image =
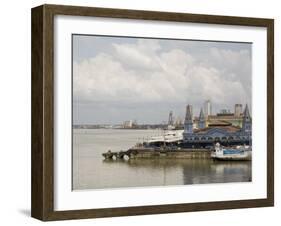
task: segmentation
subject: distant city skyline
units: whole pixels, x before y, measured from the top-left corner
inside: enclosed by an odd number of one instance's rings
[[[164,124],[162,123],[168,124],[169,122],[170,115],[172,114],[173,120],[174,122],[178,120],[181,120],[183,124],[185,117],[185,115],[178,115],[177,116],[176,111],[170,110],[171,111],[167,112],[166,118],[163,118],[162,121],[152,122],[149,123],[145,122],[138,121],[136,118],[129,118],[125,119],[122,121],[114,123],[79,123],[75,124],[74,122],[74,125],[99,125],[120,125],[125,123],[126,122],[131,121],[141,125],[146,124],[152,124],[150,125],[157,124]],[[208,114],[213,116],[219,114],[232,114],[235,116],[237,116],[237,110],[236,105],[243,105],[240,107],[242,107],[239,113],[243,113],[246,105],[239,104],[235,104],[235,106],[233,106],[233,109],[225,108],[220,109],[217,111],[216,112],[212,111],[212,114]],[[203,107],[197,107],[195,108],[200,110],[199,111],[194,113],[194,111],[192,111],[193,115],[193,119],[198,118],[200,114],[201,109],[202,109],[205,117],[207,117],[207,116],[204,110],[204,105],[201,106]],[[247,104],[250,112],[251,112],[251,110],[249,106],[249,104]],[[194,106],[191,105],[193,109]],[[205,101],[204,104],[206,103]]]
[[[222,109],[229,109],[233,113],[235,104],[242,104],[244,109],[246,103],[251,108],[252,89],[251,78],[252,74],[251,63],[251,43],[237,43],[198,41],[114,37],[73,35],[73,124],[118,124],[128,120],[136,120],[142,124],[157,124],[168,120],[169,111],[173,111],[174,116],[184,119],[186,104],[192,104],[194,116],[199,116],[200,109],[204,107],[204,102],[209,99],[212,104],[212,114],[217,113]]]

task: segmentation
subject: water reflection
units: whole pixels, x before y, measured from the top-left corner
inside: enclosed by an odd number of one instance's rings
[[[249,182],[252,180],[251,169],[251,161],[215,161],[211,159],[160,159],[154,158],[156,159],[145,159],[113,160],[104,160],[104,164],[126,164],[130,168],[142,170],[143,169],[148,169],[152,173],[156,172],[163,173],[164,177],[170,174],[174,171],[181,171],[181,182],[178,181],[174,184],[197,184],[216,183],[239,182]],[[169,183],[169,180],[164,182],[165,185],[174,185],[173,183]]]

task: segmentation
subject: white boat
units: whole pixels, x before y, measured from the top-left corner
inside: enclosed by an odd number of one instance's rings
[[[175,143],[179,142],[183,140],[183,134],[184,130],[167,130],[169,131],[164,131],[163,135],[151,137],[150,139],[145,142],[149,144],[158,143]]]
[[[248,161],[252,159],[252,150],[251,146],[243,145],[244,146],[228,147],[222,147],[218,142],[215,146],[215,150],[212,152],[211,156],[213,159],[222,160],[248,160]]]

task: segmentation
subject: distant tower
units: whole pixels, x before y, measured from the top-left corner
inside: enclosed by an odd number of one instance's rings
[[[248,105],[246,104],[243,116],[243,125],[242,130],[247,133],[251,133],[252,127],[252,122],[248,107]]]
[[[237,117],[239,117],[241,115],[242,111],[242,104],[235,104],[234,112],[234,116]]]
[[[200,111],[200,112],[198,125],[199,129],[205,128],[206,126],[205,116],[204,115],[202,107]]]
[[[207,116],[212,115],[212,108],[211,101],[210,100],[206,100],[204,104],[204,112],[206,117],[209,117]]]
[[[187,105],[186,110],[186,114],[184,124],[184,133],[187,134],[192,134],[193,132],[193,120],[192,111],[192,107],[191,105]]]
[[[182,121],[180,117],[178,116],[175,121],[175,126],[178,127],[182,126]]]
[[[171,126],[174,124],[173,119],[173,113],[171,110],[169,114],[168,125],[172,125]]]

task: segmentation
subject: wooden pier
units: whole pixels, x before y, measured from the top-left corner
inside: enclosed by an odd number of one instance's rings
[[[124,151],[114,152],[110,151],[110,150],[102,154],[105,159],[108,160],[129,159],[151,158],[167,158],[178,159],[176,158],[185,159],[207,159],[211,158],[211,150],[209,149],[178,149],[176,150],[164,149],[142,148],[131,148],[130,150]]]

